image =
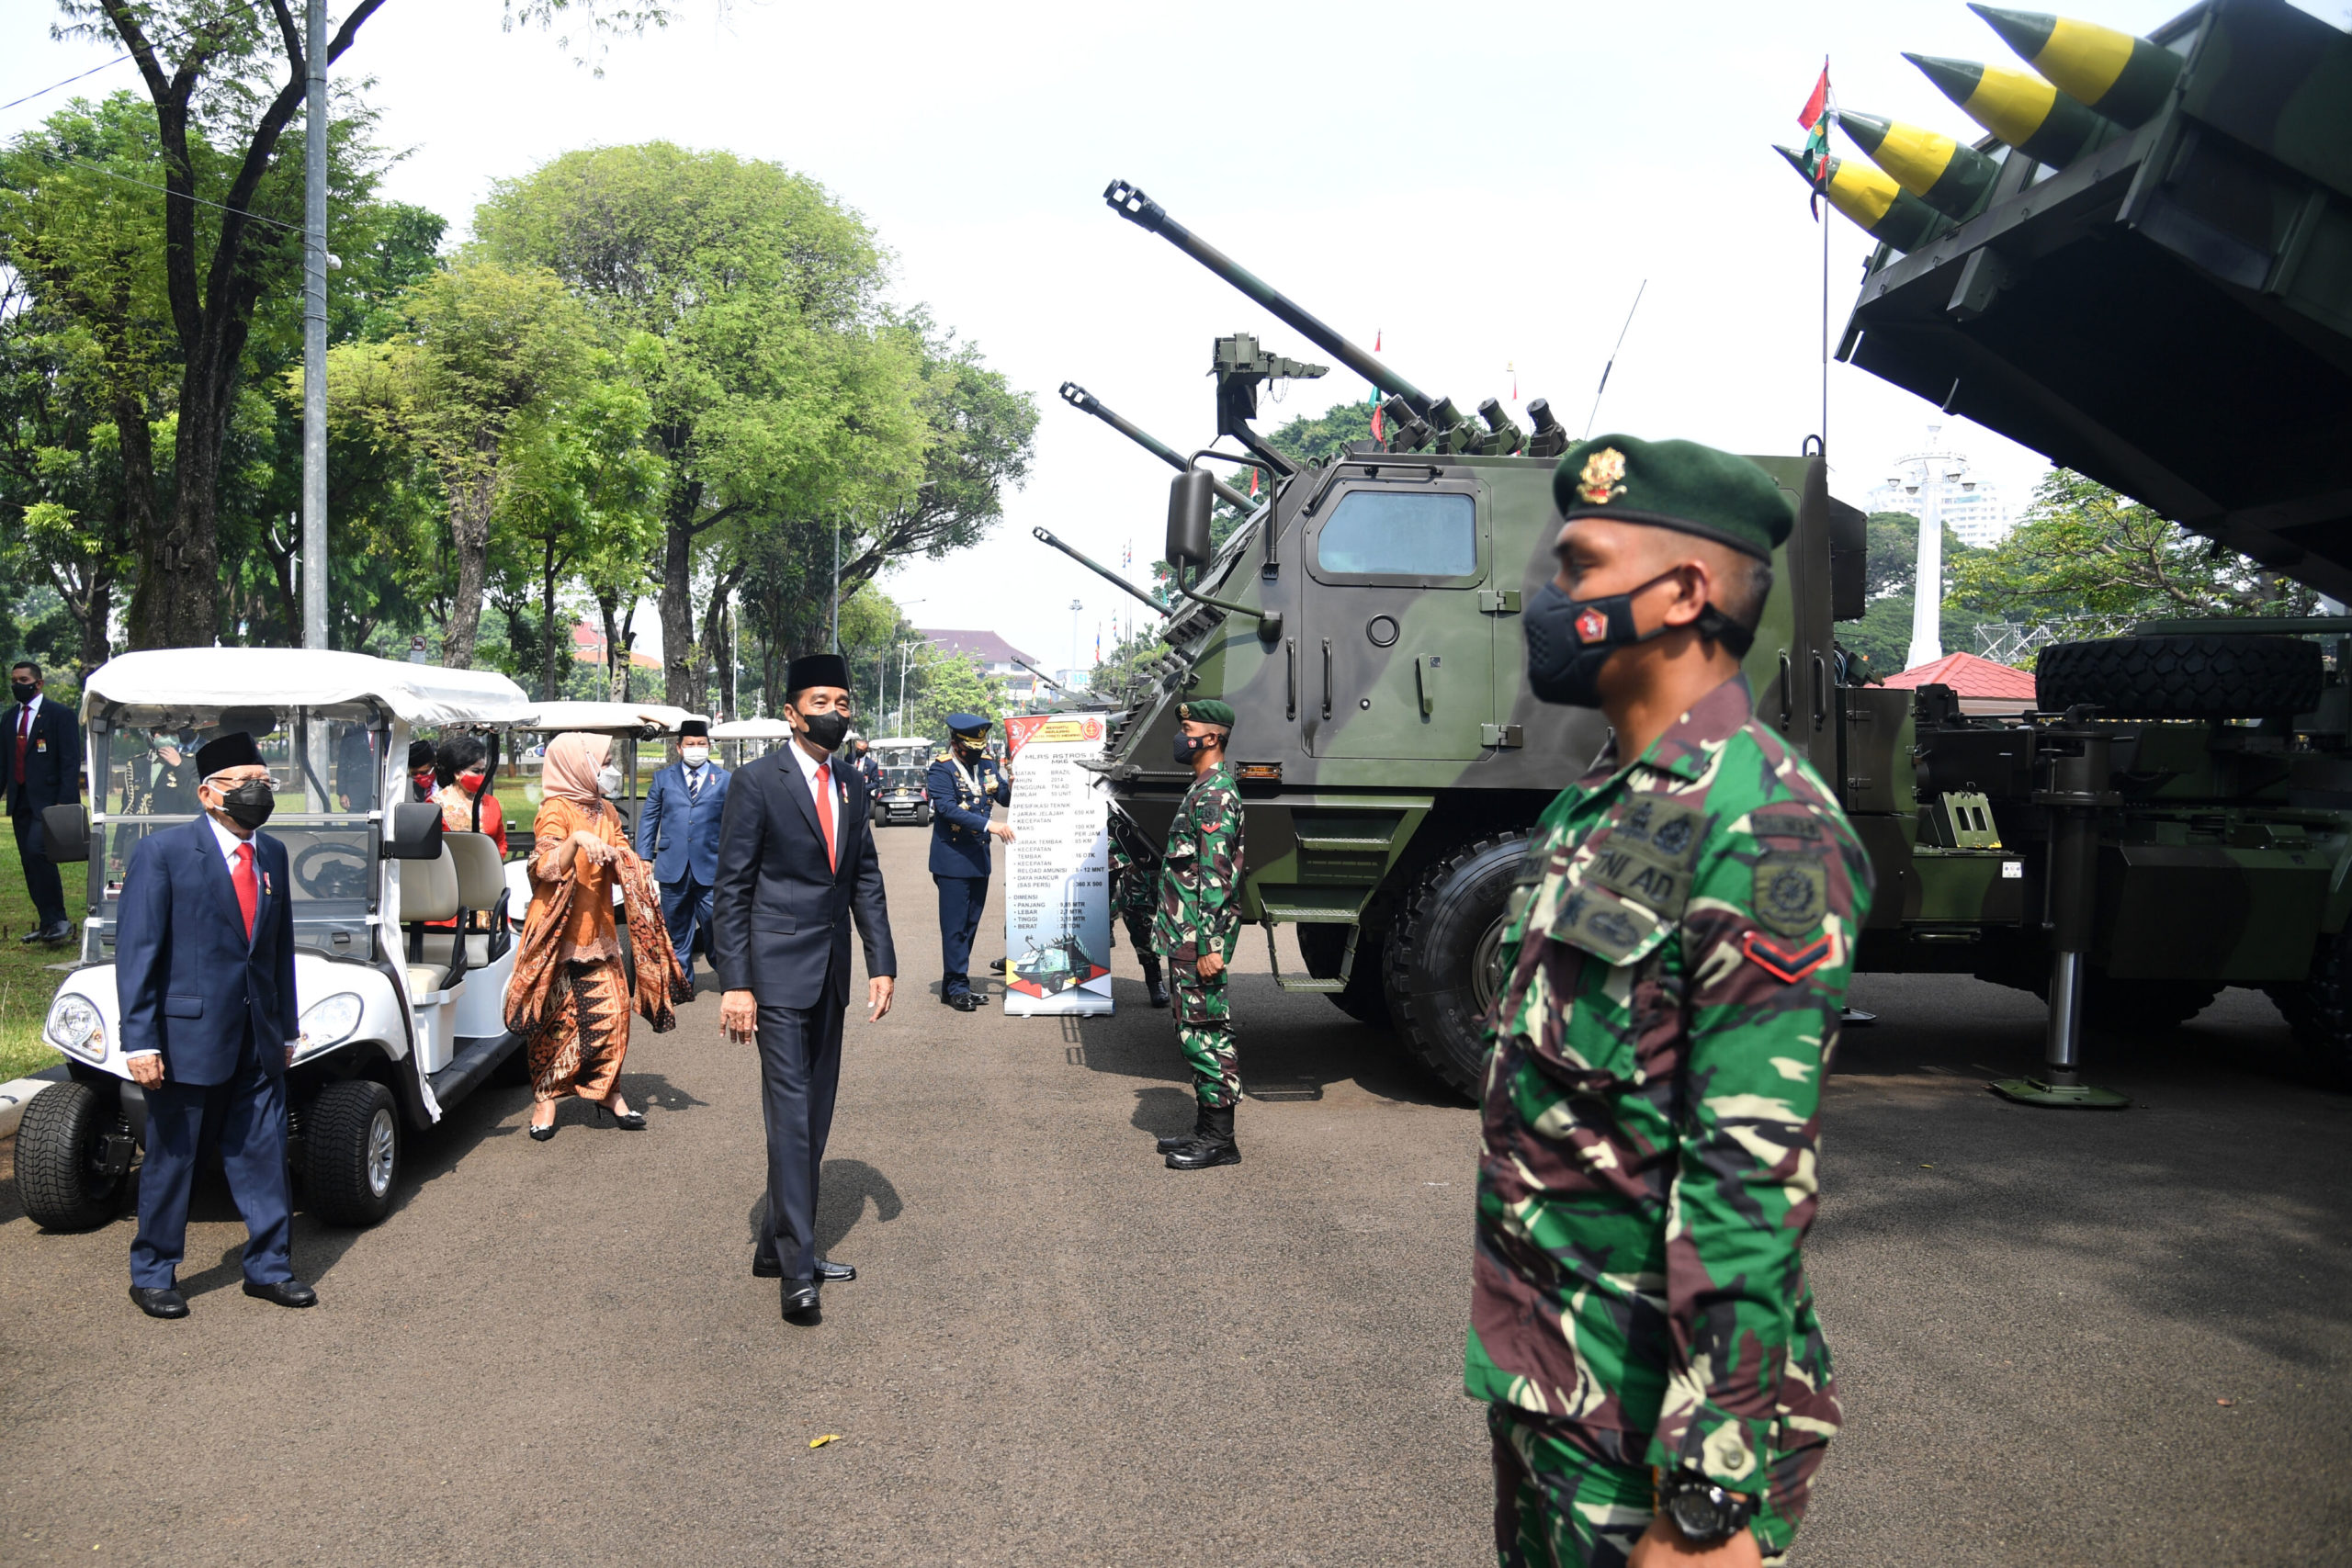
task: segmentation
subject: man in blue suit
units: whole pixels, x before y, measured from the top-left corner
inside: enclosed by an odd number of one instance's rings
[[[198,819],[142,839],[131,855],[120,897],[115,958],[122,1040],[130,1073],[147,1098],[147,1145],[140,1183],[139,1230],[130,1248],[131,1298],[151,1317],[185,1318],[189,1309],[176,1283],[198,1141],[209,1107],[218,1118],[219,1145],[231,1190],[250,1234],[243,1260],[245,1293],[288,1308],[314,1305],[317,1293],[291,1272],[285,1077],[300,1032],[288,853],[281,842],[257,831],[275,807],[269,775],[252,736],[241,731],[220,734],[197,751]]]
[[[41,814],[47,807],[79,800],[82,739],[76,714],[42,697],[40,666],[22,660],[11,670],[11,689],[17,704],[6,716],[6,737],[0,739],[0,793],[5,793],[28,890],[37,912],[37,924],[19,940],[60,944],[73,935],[60,874],[44,852]]]
[[[707,723],[689,718],[681,725],[675,761],[654,776],[640,813],[636,847],[640,858],[651,863],[661,888],[665,922],[690,987],[694,981],[693,954],[698,931],[708,948],[722,814],[731,774],[712,761]]]
[[[1011,805],[1012,784],[987,752],[988,719],[979,714],[961,713],[949,716],[951,750],[932,762],[926,775],[926,790],[933,815],[933,843],[928,865],[938,890],[943,956],[942,1002],[963,1011],[977,1010],[984,1001],[970,990],[967,971],[972,944],[983,912],[992,864],[989,837],[1012,843],[1015,835],[1009,824],[990,822],[990,803]]]

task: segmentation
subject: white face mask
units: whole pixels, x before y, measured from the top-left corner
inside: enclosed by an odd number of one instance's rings
[[[707,761],[709,751],[707,747],[688,746],[681,748],[680,754],[684,765],[699,767]]]
[[[597,780],[599,790],[607,798],[618,798],[622,791],[623,774],[617,766],[608,764],[598,770]]]

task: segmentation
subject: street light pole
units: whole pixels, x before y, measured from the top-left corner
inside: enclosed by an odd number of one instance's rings
[[[329,118],[325,0],[308,0],[306,22],[306,83],[303,453],[301,549],[302,647],[315,650],[327,648],[327,589],[329,573],[326,518],[326,227]]]

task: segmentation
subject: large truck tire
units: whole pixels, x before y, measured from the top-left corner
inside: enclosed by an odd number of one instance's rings
[[[2086,1031],[2112,1034],[2143,1035],[2166,1033],[2186,1024],[2212,1003],[2223,987],[2216,980],[2116,979],[2092,969],[2085,974],[2083,985],[2083,1024]],[[2031,988],[2047,1004],[2048,980],[2045,975]]]
[[[2266,990],[2288,1023],[2292,1035],[2320,1077],[2333,1088],[2352,1089],[2352,927],[2345,931],[2322,938],[2311,976],[2307,981],[2268,987]]]
[[[1384,944],[1382,970],[1390,1017],[1407,1051],[1450,1088],[1474,1100],[1481,1090],[1487,1051],[1483,1021],[1501,984],[1499,945],[1509,899],[1529,841],[1529,834],[1515,832],[1484,837],[1437,860],[1419,877],[1404,898]]]
[[[2293,637],[2198,635],[2110,638],[2050,645],[2040,652],[2036,663],[2037,707],[2052,713],[2083,704],[2118,717],[2208,719],[2267,716],[2307,712],[2318,705],[2323,680],[2322,649],[2314,642]]]
[[[390,1090],[369,1079],[352,1079],[327,1085],[313,1100],[305,1118],[307,1154],[305,1181],[309,1207],[323,1224],[365,1228],[379,1223],[390,1212],[400,1175],[401,1143],[400,1115]]]
[[[1345,1014],[1358,1021],[1377,1028],[1389,1028],[1391,1021],[1382,979],[1382,952],[1385,932],[1367,925],[1359,936],[1356,959],[1344,990],[1322,993]],[[1355,928],[1339,923],[1302,923],[1295,929],[1309,976],[1327,980],[1338,976],[1344,961],[1348,936]]]
[[[50,1085],[27,1102],[17,1134],[15,1163],[20,1199],[28,1216],[44,1228],[60,1231],[86,1231],[107,1224],[118,1213],[127,1175],[106,1170],[106,1145],[109,1135],[127,1136],[117,1098],[87,1084],[71,1080]]]

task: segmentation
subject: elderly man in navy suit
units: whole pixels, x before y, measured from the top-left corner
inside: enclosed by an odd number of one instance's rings
[[[245,1293],[287,1307],[311,1307],[317,1294],[291,1271],[284,1075],[294,1055],[299,1031],[288,854],[282,843],[258,831],[275,807],[269,773],[250,734],[218,735],[196,752],[198,819],[143,838],[132,853],[120,894],[115,953],[121,1033],[130,1072],[147,1100],[147,1145],[139,1190],[139,1228],[130,1250],[131,1298],[151,1317],[181,1319],[189,1310],[176,1282],[199,1136],[211,1108],[229,1185],[250,1235],[243,1258]]]
[[[854,920],[864,942],[870,1022],[891,1008],[896,964],[865,785],[847,758],[837,758],[850,724],[849,671],[839,654],[795,658],[787,670],[786,716],[796,734],[791,744],[739,770],[723,810],[713,928],[716,965],[723,988],[721,1024],[730,1039],[754,1043],[760,1053],[767,1150],[768,1226],[754,1250],[753,1275],[781,1279],[781,1312],[787,1320],[811,1321],[820,1307],[819,1282],[854,1280],[855,1270],[817,1256],[814,1225],[819,1180],[837,1090],[844,1013],[850,994],[850,930]]]
[[[81,735],[76,714],[44,699],[41,689],[42,672],[39,664],[21,660],[11,669],[11,689],[17,704],[6,716],[6,737],[0,743],[0,789],[5,792],[28,890],[37,912],[37,924],[19,940],[55,945],[73,935],[60,874],[44,852],[41,814],[47,807],[80,799]]]
[[[671,941],[690,987],[694,980],[694,951],[697,934],[708,944],[718,864],[720,825],[731,773],[712,761],[707,722],[692,718],[681,724],[674,761],[654,775],[639,817],[636,843],[638,855],[653,864]]]

